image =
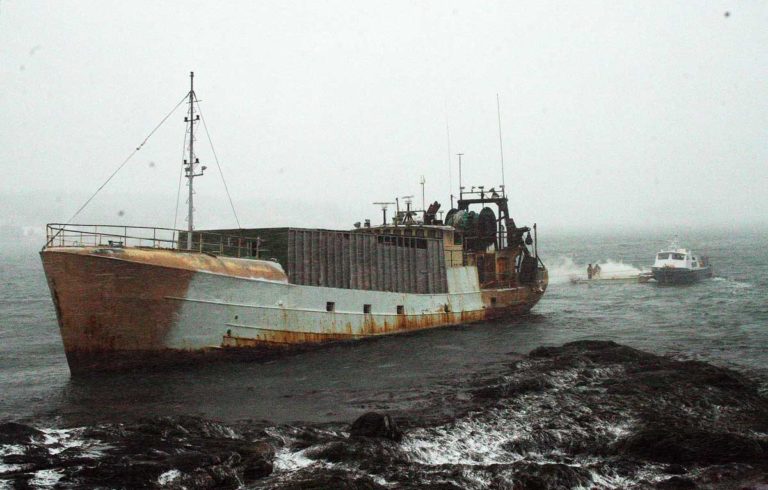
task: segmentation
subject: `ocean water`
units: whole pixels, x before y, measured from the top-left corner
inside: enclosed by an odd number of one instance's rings
[[[550,271],[550,288],[530,315],[512,321],[451,327],[328,347],[267,362],[212,364],[154,373],[114,374],[85,379],[70,378],[51,301],[36,249],[0,249],[0,420],[23,420],[46,426],[63,427],[131,420],[145,416],[191,414],[227,421],[254,419],[276,423],[350,421],[365,410],[417,408],[427,395],[433,399],[449,387],[509,361],[510,353],[527,353],[535,347],[585,339],[611,340],[651,352],[704,361],[740,370],[768,387],[768,252],[763,245],[768,241],[768,230],[689,231],[680,235],[681,244],[710,257],[718,277],[691,286],[667,287],[626,282],[577,284],[570,279],[586,276],[586,264],[600,262],[604,278],[648,270],[654,255],[670,238],[654,231],[629,233],[596,232],[549,235],[540,232],[539,252]]]

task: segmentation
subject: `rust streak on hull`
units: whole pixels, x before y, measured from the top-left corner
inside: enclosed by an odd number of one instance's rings
[[[89,255],[46,251],[41,254],[48,282],[55,304],[62,338],[69,365],[74,372],[89,353],[158,350],[164,348],[164,341],[178,312],[176,305],[164,299],[169,295],[184,295],[194,272],[188,270],[174,269],[118,260],[106,260],[101,257]]]
[[[414,315],[403,315],[396,317],[395,321],[376,322],[373,317],[366,317],[363,332],[359,334],[348,332],[321,332],[323,333],[272,329],[262,330],[262,334],[257,338],[241,337],[228,335],[223,338],[222,347],[229,348],[244,348],[263,347],[288,348],[302,345],[354,340],[428,329],[446,326],[507,319],[525,314],[537,303],[543,294],[543,290],[536,292],[526,289],[524,293],[516,292],[507,296],[514,301],[497,307],[487,307],[482,310]],[[490,290],[487,294],[496,294]]]

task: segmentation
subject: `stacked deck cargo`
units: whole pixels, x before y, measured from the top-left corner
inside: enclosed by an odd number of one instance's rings
[[[252,256],[264,259],[273,259],[282,265],[292,284],[351,289],[426,294],[444,293],[448,291],[447,282],[445,254],[442,240],[437,238],[400,236],[317,229],[283,228],[266,228],[262,229],[227,230],[209,230],[210,233],[241,236],[253,243]]]

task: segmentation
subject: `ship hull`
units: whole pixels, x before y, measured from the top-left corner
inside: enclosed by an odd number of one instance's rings
[[[693,269],[665,267],[654,267],[652,270],[653,277],[659,285],[673,285],[690,284],[698,282],[704,279],[712,277],[713,274],[711,265],[703,268]]]
[[[537,285],[500,289],[480,290],[475,267],[455,267],[448,270],[449,294],[419,294],[309,286],[290,284],[279,267],[269,262],[211,257],[192,253],[89,248],[49,248],[40,253],[56,309],[62,340],[72,374],[229,358],[258,358],[289,350],[310,348],[327,342],[355,340],[443,326],[514,317],[529,312],[546,290],[546,271]]]

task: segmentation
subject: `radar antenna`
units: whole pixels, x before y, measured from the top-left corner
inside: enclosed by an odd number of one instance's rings
[[[374,205],[378,205],[381,206],[382,211],[383,215],[383,225],[387,225],[387,209],[389,205],[394,205],[397,203],[393,202],[373,202]]]
[[[674,235],[674,236],[670,242],[670,249],[675,251],[679,249],[680,248],[678,235]]]
[[[406,209],[405,213],[403,217],[403,224],[413,224],[414,222],[412,215],[414,214],[411,210],[411,205],[414,197],[412,194],[407,196],[402,196],[406,204]]]

